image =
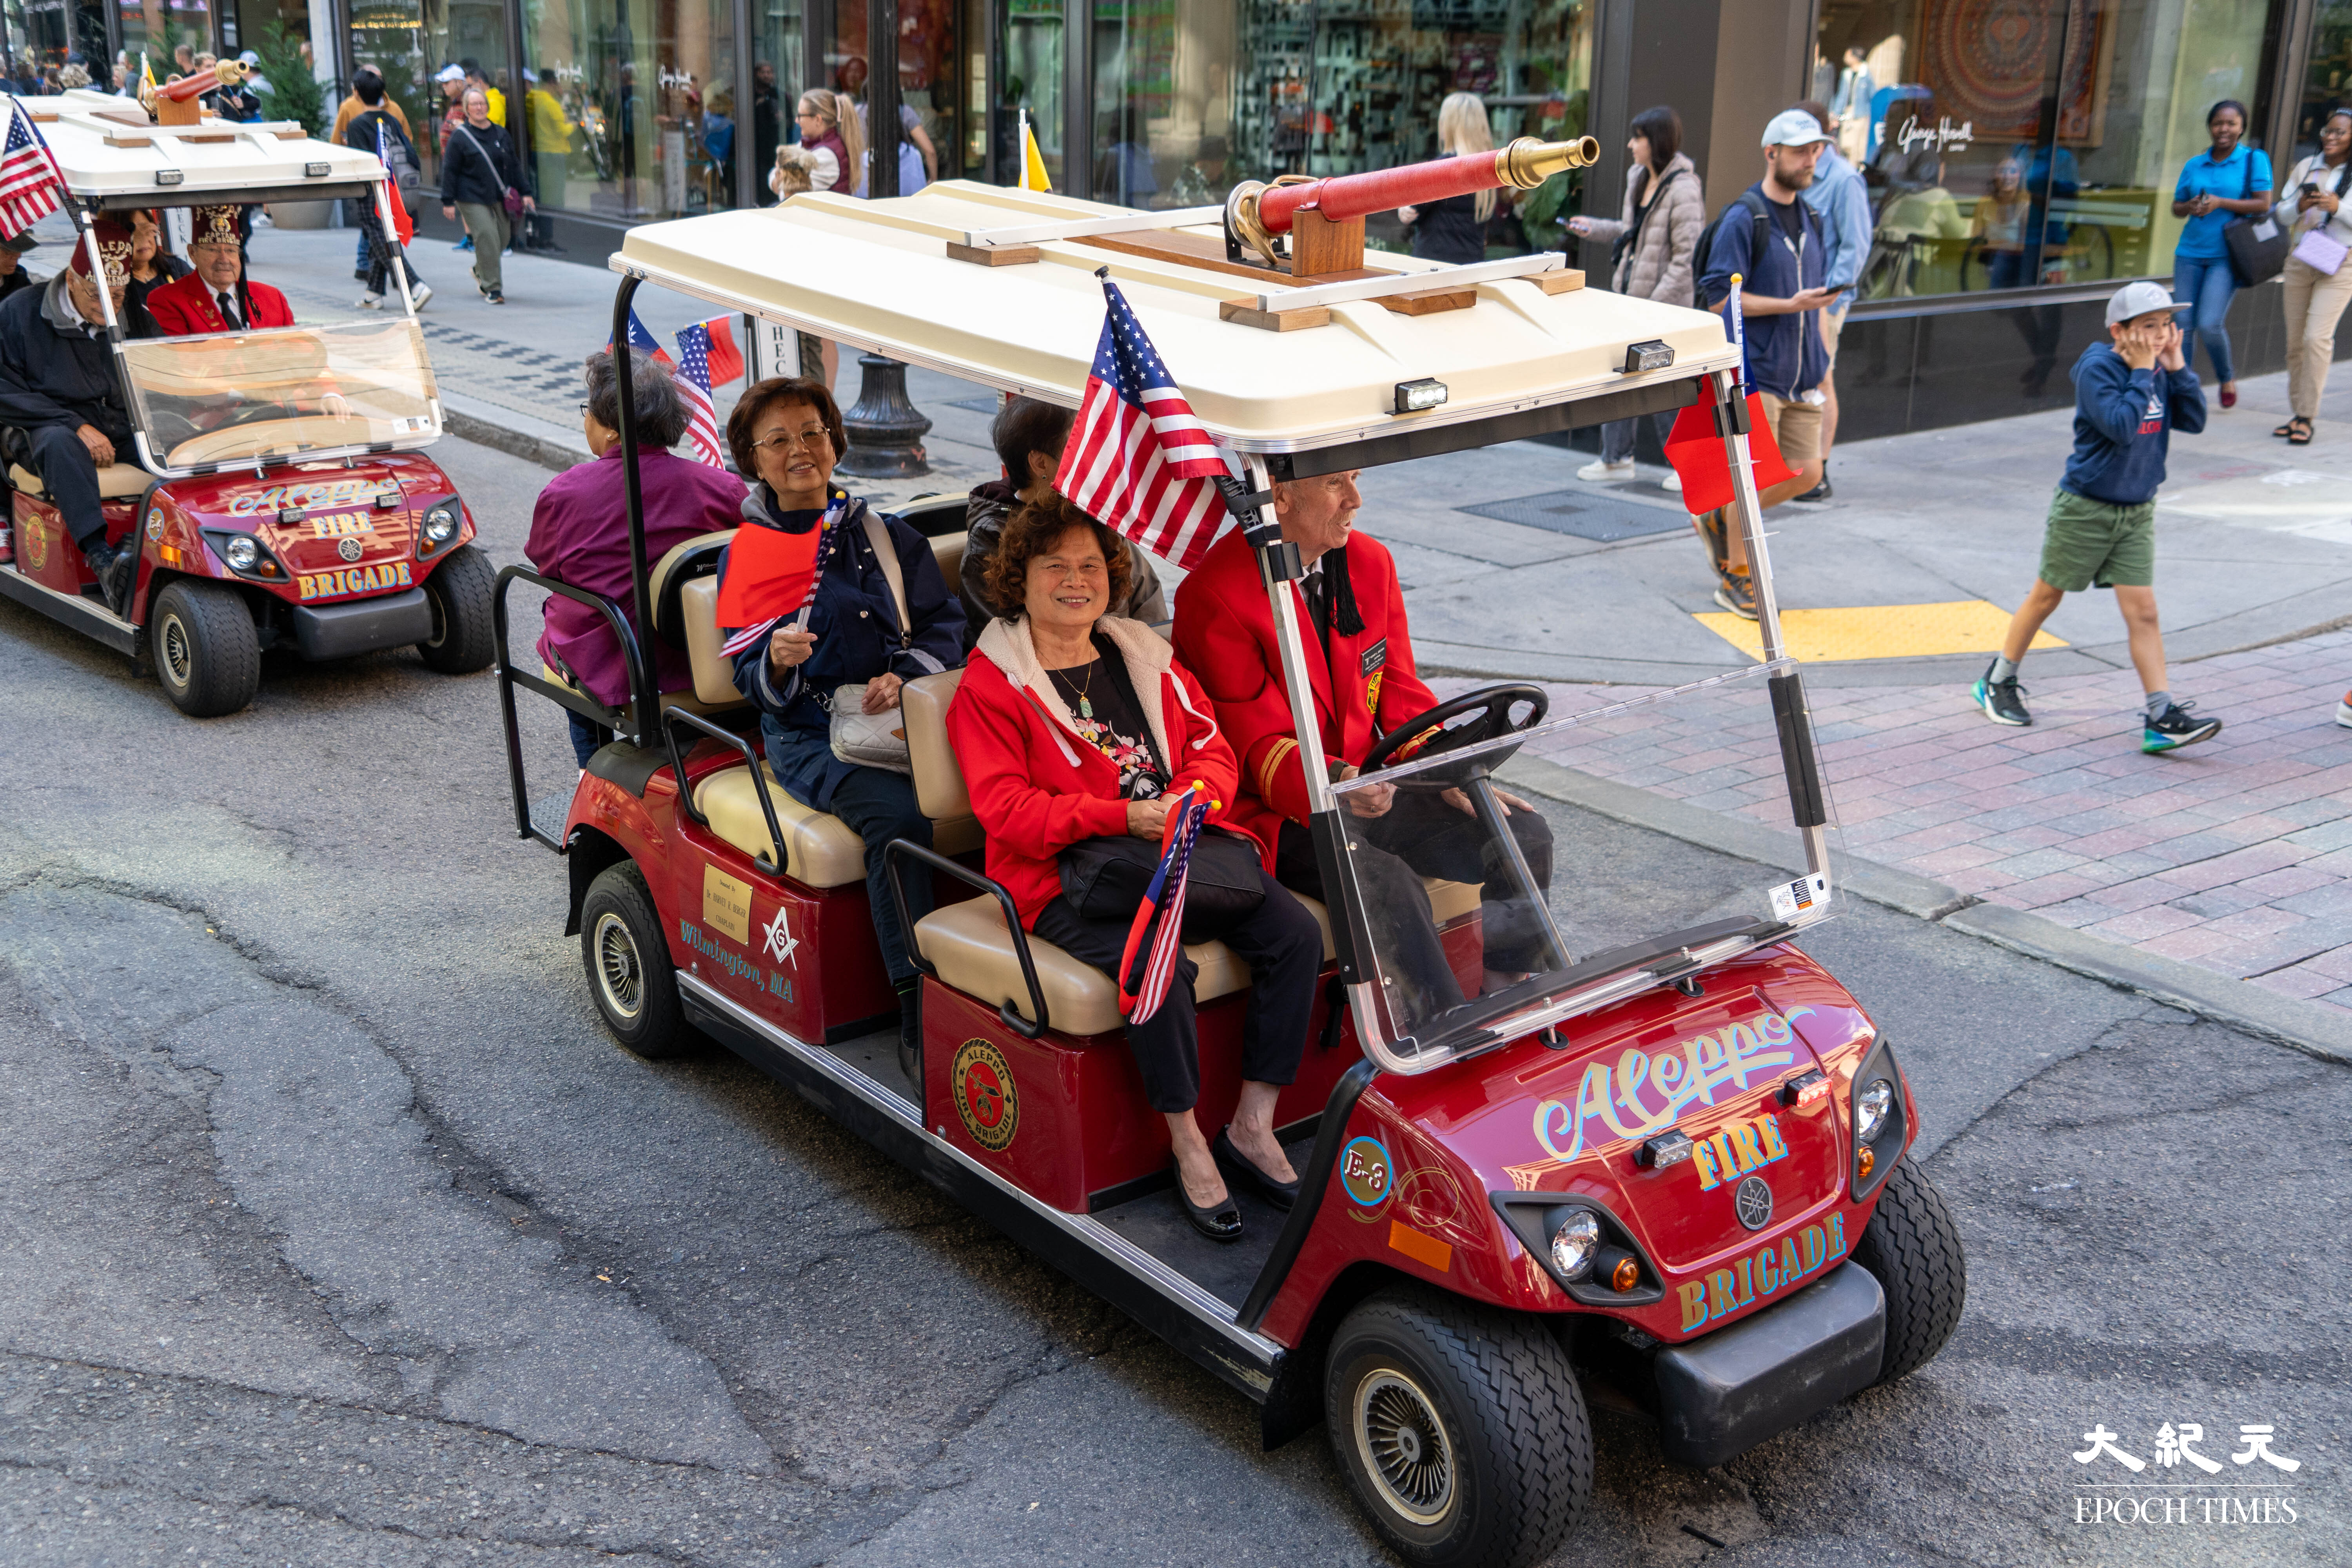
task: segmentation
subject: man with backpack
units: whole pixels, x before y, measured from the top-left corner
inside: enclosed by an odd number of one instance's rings
[[[1700,302],[1707,309],[1726,313],[1734,273],[1741,276],[1746,389],[1759,394],[1771,435],[1793,477],[1761,491],[1759,500],[1765,509],[1808,491],[1822,481],[1820,444],[1828,357],[1819,329],[1818,313],[1835,298],[1825,283],[1827,248],[1817,216],[1801,198],[1828,139],[1811,114],[1791,109],[1775,117],[1763,133],[1766,175],[1721,212],[1700,237]],[[1724,509],[1694,518],[1717,573],[1717,604],[1747,619],[1758,617],[1745,542]]]
[[[407,194],[422,185],[417,156],[395,101],[387,97],[382,77],[369,67],[354,74],[354,95],[362,107],[347,121],[342,135],[345,145],[378,155],[391,178],[392,200],[401,207],[394,221],[403,225],[407,217]],[[359,309],[380,310],[396,253],[405,264],[403,234],[386,230],[383,216],[372,199],[352,202],[361,236],[362,279],[367,289],[355,304]],[[411,271],[411,303],[421,310],[433,291]]]

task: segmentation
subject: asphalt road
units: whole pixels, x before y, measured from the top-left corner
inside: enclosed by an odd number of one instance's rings
[[[491,678],[436,678],[404,652],[320,668],[272,661],[255,707],[226,721],[187,721],[115,657],[0,604],[0,687],[12,697],[0,790],[0,1562],[77,1563],[1349,1563],[1387,1562],[1358,1520],[1318,1435],[1266,1456],[1241,1400],[729,1056],[644,1065],[601,1033],[562,924],[562,866],[512,834]],[[2352,1429],[2343,1217],[2352,1074],[1908,919],[1860,905],[1811,940],[1900,1049],[1925,1109],[1921,1156],[1963,1226],[1972,1268],[1967,1318],[1939,1361],[1710,1473],[1668,1468],[1639,1418],[1600,1409],[1597,1492],[1562,1563],[2343,1563],[2347,1553],[2343,1461]],[[1762,873],[1687,844],[1554,816],[1593,889],[1727,893]],[[455,441],[438,449],[501,562],[515,559],[541,470]],[[2162,1423],[2200,1423],[2223,1473],[2168,1494],[2148,1488],[2189,1471],[2073,1460],[2096,1423],[2147,1461]],[[2228,1463],[2241,1424],[2269,1424],[2298,1473]],[[533,752],[554,787],[570,766],[551,714],[528,715]],[[2101,1497],[2159,1523],[2076,1525]]]

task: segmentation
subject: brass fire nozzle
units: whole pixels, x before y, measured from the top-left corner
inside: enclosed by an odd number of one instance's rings
[[[1601,155],[1598,139],[1587,136],[1564,142],[1547,143],[1528,136],[1516,139],[1496,153],[1496,169],[1500,183],[1523,190],[1535,189],[1554,174],[1593,164]]]

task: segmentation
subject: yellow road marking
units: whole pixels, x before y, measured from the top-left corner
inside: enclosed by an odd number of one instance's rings
[[[1983,599],[1935,604],[1784,610],[1780,620],[1790,655],[1806,663],[1998,652],[2011,620],[2011,613]],[[1726,612],[1696,614],[1694,618],[1751,658],[1761,660],[1763,649],[1759,624]],[[2045,630],[2037,633],[2030,647],[2036,649],[2069,647]]]

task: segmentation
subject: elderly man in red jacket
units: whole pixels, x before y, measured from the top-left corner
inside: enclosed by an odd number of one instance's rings
[[[229,205],[193,208],[193,235],[189,247],[193,272],[149,295],[148,309],[163,335],[173,336],[294,326],[294,318],[285,296],[273,287],[244,279],[239,206]]]
[[[1352,470],[1275,484],[1275,517],[1307,568],[1304,580],[1290,586],[1302,628],[1322,748],[1335,780],[1351,777],[1381,737],[1439,703],[1417,674],[1396,569],[1388,550],[1353,527],[1362,500]],[[1486,989],[1495,989],[1544,964],[1544,926],[1516,886],[1499,845],[1489,843],[1463,791],[1426,792],[1372,786],[1343,796],[1367,917],[1393,991],[1400,1032],[1464,1000],[1439,942],[1422,876],[1483,884]],[[1269,605],[1252,551],[1238,529],[1215,543],[1175,595],[1174,640],[1180,658],[1200,679],[1241,762],[1242,796],[1231,817],[1270,847],[1269,868],[1286,888],[1328,902],[1307,829],[1308,796]],[[1548,889],[1552,858],[1549,824],[1526,802],[1501,794],[1510,828],[1539,887]]]

